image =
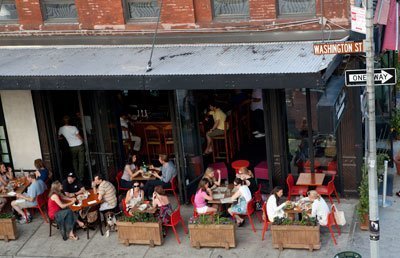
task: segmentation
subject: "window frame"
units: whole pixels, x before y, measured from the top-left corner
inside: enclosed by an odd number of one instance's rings
[[[285,1],[283,0],[276,0],[276,5],[277,17],[280,18],[290,18],[307,17],[317,17],[317,0],[311,0],[315,3],[314,7],[314,12],[306,13],[283,13],[285,14],[280,13],[280,5],[279,5],[281,1]]]
[[[72,24],[77,24],[78,22],[78,13],[77,11],[77,16],[74,18],[48,18],[47,15],[46,4],[74,4],[76,9],[76,1],[74,0],[41,0],[41,6],[43,22],[45,23]]]
[[[129,3],[131,2],[135,2],[135,1],[136,0],[123,0],[123,4],[125,20],[126,23],[144,23],[148,22],[149,23],[153,23],[157,22],[158,18],[158,16],[150,17],[135,18],[131,18],[130,15]],[[161,9],[160,0],[156,0],[159,10],[159,14],[160,16]],[[151,0],[146,0],[149,1],[153,1]],[[141,2],[145,2],[144,0]],[[139,2],[140,1],[136,1],[137,2]]]
[[[15,19],[6,19],[4,20],[0,19],[0,24],[18,24],[19,22],[19,16],[17,11],[17,18]],[[1,4],[0,7],[1,9],[2,5],[7,4],[14,4],[16,8],[16,1],[14,0],[2,0],[2,1],[0,0]]]
[[[250,19],[250,6],[249,4],[250,0],[245,0],[247,1],[248,9],[248,13],[246,14],[240,15],[242,14],[231,14],[217,15],[215,11],[215,0],[211,0],[211,5],[213,20],[216,21],[227,21],[225,22],[231,21],[235,21],[239,20],[246,21]]]

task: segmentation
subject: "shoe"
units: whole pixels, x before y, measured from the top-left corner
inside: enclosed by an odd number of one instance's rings
[[[31,222],[33,220],[33,216],[29,214],[28,217],[28,222]]]
[[[256,138],[260,138],[265,137],[265,134],[263,133],[259,133],[253,136]]]
[[[244,219],[242,222],[238,224],[238,227],[242,227],[244,225],[245,221]]]
[[[400,196],[400,191],[396,192],[396,194],[399,198]]]
[[[27,218],[22,217],[24,218],[21,218],[18,222],[21,224],[26,224],[30,222],[25,219]]]
[[[259,131],[253,131],[252,134],[254,135],[259,134]]]
[[[69,239],[72,240],[76,241],[79,240],[79,237],[74,235],[75,236],[69,236]]]

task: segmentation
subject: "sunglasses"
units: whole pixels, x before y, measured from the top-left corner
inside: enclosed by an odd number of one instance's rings
[[[135,188],[141,187],[138,185],[134,185]]]

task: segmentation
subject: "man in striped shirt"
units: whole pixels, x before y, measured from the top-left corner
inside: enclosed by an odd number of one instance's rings
[[[102,201],[102,203],[100,207],[100,211],[110,210],[115,208],[117,205],[116,189],[115,188],[109,181],[104,180],[103,176],[99,175],[95,175],[93,183],[92,181],[92,187],[94,191],[94,194],[98,194],[98,200]]]

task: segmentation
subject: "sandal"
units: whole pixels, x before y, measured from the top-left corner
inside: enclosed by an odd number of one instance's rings
[[[400,196],[400,191],[396,192],[396,194],[399,198]]]
[[[79,237],[74,235],[72,237],[70,234],[69,238],[70,240],[74,240],[75,241],[79,240]]]

